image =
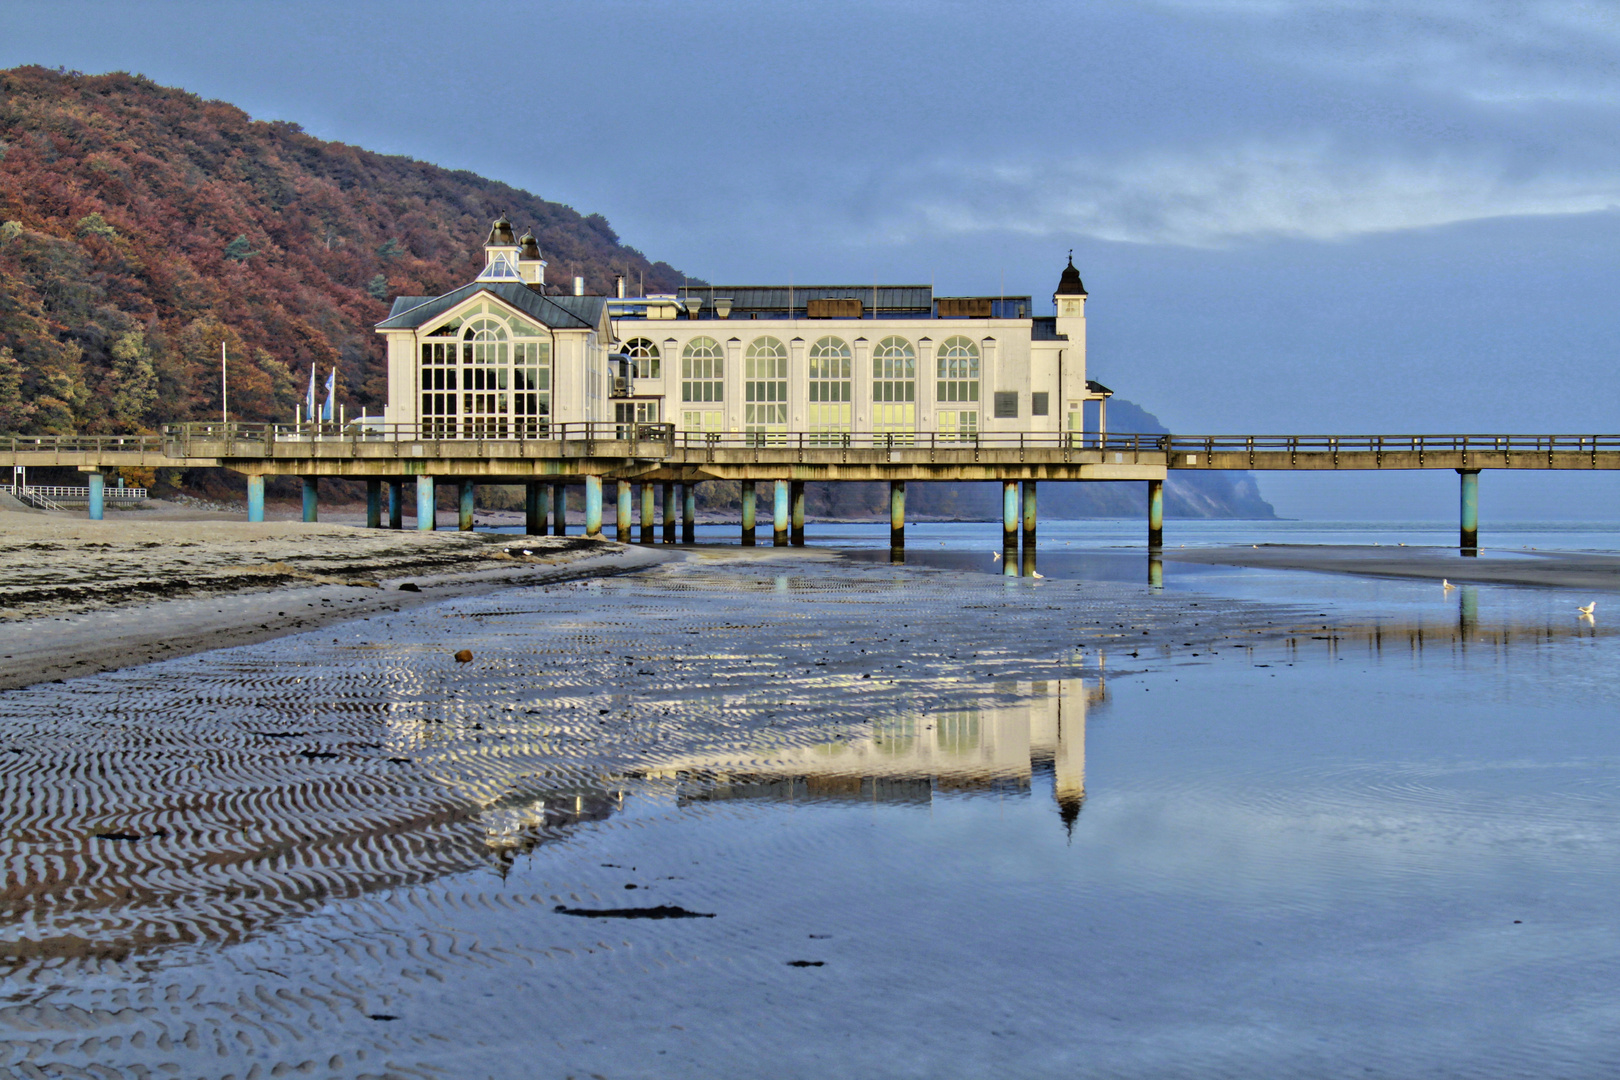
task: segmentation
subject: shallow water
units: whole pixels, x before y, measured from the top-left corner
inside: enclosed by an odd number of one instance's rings
[[[1551,590],[1482,588],[1450,597],[1429,584],[1168,567],[1163,592],[1134,580],[1008,579],[954,568],[788,561],[678,565],[631,577],[462,600],[219,653],[0,695],[0,782],[7,888],[0,947],[11,958],[0,1019],[0,1068],[99,1075],[269,1075],[278,1063],[320,1075],[565,1076],[1369,1076],[1601,1076],[1615,1070],[1620,1022],[1614,891],[1620,877],[1620,743],[1615,638]]]

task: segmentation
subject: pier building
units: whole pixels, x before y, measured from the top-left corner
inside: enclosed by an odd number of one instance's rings
[[[570,293],[546,285],[543,258],[531,233],[518,238],[505,216],[494,222],[484,246],[485,266],[476,280],[439,297],[401,296],[377,330],[387,341],[389,397],[383,421],[439,439],[547,438],[550,425],[586,422],[667,423],[682,433],[751,436],[762,444],[785,441],[788,433],[805,433],[831,443],[860,431],[909,445],[922,432],[939,439],[970,441],[981,435],[1084,433],[1087,401],[1105,402],[1109,391],[1086,378],[1086,290],[1071,258],[1059,276],[1051,315],[1037,314],[1031,296],[935,296],[931,285],[745,285],[686,287],[672,294],[628,296],[621,277],[613,296],[586,296],[577,277]],[[1105,405],[1098,404],[1097,426],[1105,425]]]

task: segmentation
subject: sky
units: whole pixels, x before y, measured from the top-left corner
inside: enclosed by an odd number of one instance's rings
[[[608,218],[626,243],[710,282],[933,282],[941,294],[1031,293],[1044,312],[1071,247],[1089,292],[1089,374],[1183,433],[1568,433],[1620,431],[1616,352],[1620,309],[1620,5],[1469,0],[1153,0],[1137,3],[682,2],[226,3],[8,0],[0,9],[0,67],[31,63],[91,72],[128,70],[332,139],[479,173]],[[1377,477],[1261,474],[1261,488],[1286,516],[1443,519],[1455,515],[1457,478],[1450,473]],[[1620,477],[1486,473],[1481,517],[1620,519]]]

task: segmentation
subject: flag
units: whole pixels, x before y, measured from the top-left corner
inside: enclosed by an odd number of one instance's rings
[[[315,367],[312,363],[310,372],[309,383],[306,398],[306,404],[304,415],[305,421],[314,421],[316,417],[316,374]]]
[[[335,366],[325,383],[326,397],[322,409],[321,420],[329,422],[335,419],[335,382],[336,372]]]

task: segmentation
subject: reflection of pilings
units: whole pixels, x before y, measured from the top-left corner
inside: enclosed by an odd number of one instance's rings
[[[671,482],[667,482],[662,485],[662,493],[663,542],[670,544],[676,543],[676,530],[677,512],[675,490],[675,485]]]
[[[382,500],[381,481],[377,479],[367,479],[366,484],[367,501],[366,522],[366,528],[382,528]]]
[[[585,535],[589,538],[600,538],[602,527],[603,495],[603,484],[601,476],[585,476]]]
[[[632,538],[632,523],[634,510],[632,486],[629,481],[619,479],[616,483],[616,538],[619,542],[628,543]]]
[[[1465,634],[1471,633],[1478,623],[1478,589],[1468,586],[1461,586],[1459,590],[1459,629]]]
[[[1148,506],[1148,547],[1154,551],[1163,547],[1163,480],[1147,480]]]
[[[1002,561],[1004,577],[1016,577],[1019,573],[1018,557],[1019,551],[1016,540],[1004,544]]]
[[[1018,486],[1016,481],[1003,481],[1003,548],[1011,547],[1016,549],[1018,539],[1017,535],[1019,522]]]
[[[791,507],[791,543],[795,546],[803,546],[805,542],[805,486],[804,481],[791,481],[790,489]]]
[[[788,480],[778,479],[773,482],[773,546],[787,546],[789,539],[790,500]]]
[[[891,549],[899,549],[904,547],[906,485],[905,481],[890,481],[889,504],[891,532],[890,537]]]
[[[1458,470],[1460,477],[1460,541],[1461,553],[1466,556],[1478,556],[1478,486],[1479,470]]]
[[[1022,504],[1022,542],[1028,548],[1033,548],[1036,542],[1037,518],[1037,481],[1026,479],[1023,483]]]
[[[434,478],[430,476],[419,476],[416,481],[416,504],[417,527],[418,531],[433,531],[436,526],[436,495]]]
[[[1150,552],[1148,563],[1148,582],[1151,589],[1163,589],[1163,559],[1155,552]]]
[[[641,484],[640,531],[639,541],[643,544],[652,544],[655,540],[655,494],[654,485],[650,483]]]
[[[565,536],[567,525],[567,489],[565,484],[555,482],[552,487],[552,495],[554,522],[554,536]]]
[[[304,522],[312,523],[318,521],[318,479],[314,477],[303,477],[302,482],[302,518]]]
[[[741,534],[741,543],[746,546],[754,546],[756,537],[756,485],[754,480],[742,480],[741,485],[741,511],[742,515]]]
[[[475,486],[473,481],[469,479],[462,479],[459,484],[458,515],[458,530],[463,531],[473,531],[473,523],[475,496]]]
[[[683,513],[682,538],[683,542],[690,544],[695,542],[695,511],[696,503],[695,484],[689,481],[683,485],[682,500],[683,504],[682,515]]]
[[[389,491],[389,528],[398,530],[403,528],[403,520],[404,499],[403,492],[403,481],[391,479],[388,483]],[[262,499],[262,477],[260,477],[261,486],[260,490]]]

